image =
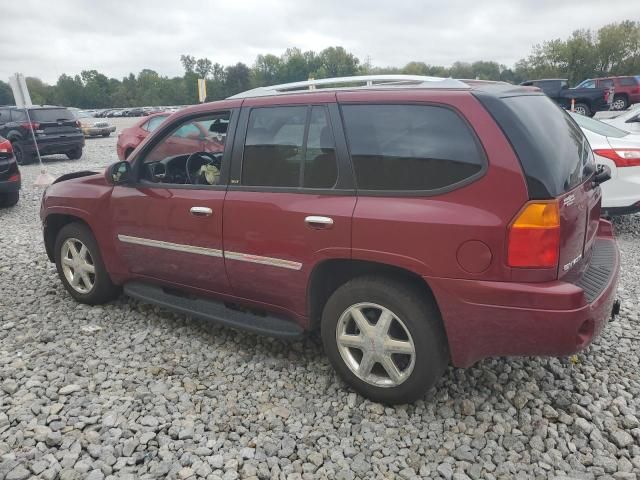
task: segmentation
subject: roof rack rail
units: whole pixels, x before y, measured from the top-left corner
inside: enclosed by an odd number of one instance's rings
[[[469,89],[469,85],[459,80],[450,78],[412,75],[365,75],[359,76],[313,79],[297,82],[255,88],[234,95],[227,98],[234,99],[287,94],[314,91],[319,86],[326,86],[321,90],[332,90],[362,88],[373,88],[407,86],[426,88]]]

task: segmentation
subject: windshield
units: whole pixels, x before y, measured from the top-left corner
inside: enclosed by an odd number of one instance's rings
[[[613,126],[585,116],[573,113],[569,113],[580,127],[600,135],[607,136],[605,137],[621,138],[626,136],[630,133]]]

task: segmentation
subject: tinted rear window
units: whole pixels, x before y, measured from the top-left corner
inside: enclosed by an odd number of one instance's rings
[[[588,142],[580,128],[568,114],[547,97],[543,95],[525,95],[502,98],[478,92],[477,96],[496,120],[511,143],[521,163],[527,182],[530,198],[535,199],[553,198],[571,190],[584,181],[593,171],[593,156]]]
[[[484,164],[484,157],[469,126],[451,109],[435,106],[405,105],[343,105],[342,109],[350,152],[355,171],[358,188],[366,190],[407,191],[433,191],[449,187],[476,176],[481,172]]]
[[[638,80],[635,79],[637,78],[631,77],[625,77],[619,79],[619,84],[622,86],[635,86],[638,84]]]
[[[35,109],[29,111],[30,116],[33,121],[44,122],[56,122],[60,120],[76,120],[72,112],[63,108],[58,109]]]

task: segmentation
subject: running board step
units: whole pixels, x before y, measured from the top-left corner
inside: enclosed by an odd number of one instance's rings
[[[138,282],[129,282],[124,285],[124,293],[129,296],[145,302],[151,303],[177,312],[212,321],[240,330],[250,331],[262,335],[286,339],[294,339],[302,336],[304,330],[296,323],[269,315],[262,316],[251,313],[234,310],[217,301],[199,297],[190,297],[169,293],[161,287],[153,284]]]

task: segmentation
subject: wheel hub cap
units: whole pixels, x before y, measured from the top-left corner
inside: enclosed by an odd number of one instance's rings
[[[66,279],[73,289],[79,293],[85,294],[92,290],[95,283],[95,266],[91,255],[87,247],[80,241],[74,238],[69,238],[63,244],[61,250],[61,266]]]
[[[360,303],[349,307],[341,316],[336,327],[336,342],[341,356],[348,368],[360,379],[372,385],[388,388],[400,385],[411,375],[415,364],[415,347],[408,329],[398,316],[385,307],[372,303]]]

